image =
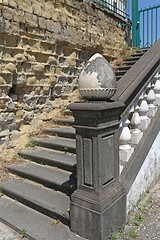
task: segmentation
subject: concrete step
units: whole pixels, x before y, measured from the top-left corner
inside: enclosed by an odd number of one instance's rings
[[[75,129],[71,127],[62,127],[58,128],[46,128],[45,127],[44,132],[49,133],[56,136],[57,135],[61,137],[63,137],[75,139]]]
[[[28,159],[36,162],[40,164],[48,165],[64,169],[65,170],[71,171],[75,171],[76,166],[76,158],[77,157],[66,154],[50,150],[42,149],[35,149],[37,150],[23,151],[19,151],[18,154],[22,156],[26,159]]]
[[[136,53],[130,55],[133,57],[140,57],[144,55],[144,52],[140,52],[142,53]]]
[[[63,224],[57,224],[57,222],[51,218],[40,213],[22,204],[7,197],[1,195],[0,200],[0,217],[1,221],[15,230],[21,234],[23,229],[27,230],[26,231],[26,236],[28,239],[35,240],[82,240],[85,239],[78,236],[70,231],[69,227]]]
[[[125,60],[127,61],[122,62],[122,66],[124,64],[128,66],[128,65],[133,65],[138,61],[129,61]],[[132,67],[133,66],[131,66],[131,67]]]
[[[120,79],[123,75],[121,76],[116,76],[116,81],[119,81]]]
[[[37,143],[38,143],[38,145],[43,147],[50,148],[55,150],[68,152],[72,153],[76,153],[76,144],[75,140],[69,140],[64,138],[48,137],[50,138],[34,139],[32,140]]]
[[[124,66],[116,67],[116,69],[120,71],[123,70],[129,70],[132,66],[133,65],[126,66],[124,63]]]
[[[44,185],[45,186],[56,190],[61,191],[67,194],[71,194],[76,188],[76,181],[75,174],[72,173],[67,171],[56,169],[58,168],[50,167],[45,167],[37,164],[31,163],[22,163],[24,164],[7,166],[8,170],[17,175],[22,177]]]
[[[57,191],[51,190],[44,187],[40,186],[37,184],[32,184],[28,182],[19,180],[11,179],[9,181],[2,183],[0,183],[2,187],[2,192],[9,197],[18,201],[24,204],[29,207],[34,209],[48,216],[53,218],[57,218],[64,223],[68,225],[69,225],[69,213],[67,212],[68,206],[69,208],[70,201],[69,197],[64,194]]]
[[[73,125],[74,123],[74,118],[72,117],[68,118],[62,119],[56,119],[56,121],[58,124],[67,125]]]
[[[115,75],[117,76],[121,76],[125,74],[127,71],[128,70],[122,70],[118,71],[115,71]]]
[[[71,116],[72,116],[72,111],[71,111],[68,109],[67,108],[64,112],[64,115]]]
[[[137,61],[141,58],[138,56],[136,57],[130,57],[124,59],[127,61]]]

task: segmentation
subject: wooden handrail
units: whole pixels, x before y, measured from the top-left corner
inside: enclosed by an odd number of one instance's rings
[[[135,63],[117,83],[117,91],[113,98],[115,100],[117,99],[122,102],[126,105],[123,111],[121,116],[123,116],[127,111],[130,106],[137,98],[143,90],[144,88],[150,81],[160,67],[160,38],[139,60]]]

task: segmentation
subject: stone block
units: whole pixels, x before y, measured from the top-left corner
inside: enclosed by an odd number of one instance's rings
[[[18,8],[17,1],[18,0],[9,0],[8,3],[9,6],[16,9]]]
[[[134,148],[130,147],[130,149],[126,149],[120,148],[119,151],[119,155],[120,161],[128,162],[129,159],[134,151]]]
[[[37,83],[37,81],[36,76],[32,76],[34,77],[28,77],[27,80],[27,84],[30,85],[36,85]]]
[[[68,57],[67,60],[68,65],[72,67],[74,67],[76,65],[76,61],[75,58],[72,58]]]
[[[11,140],[15,140],[21,136],[22,134],[22,133],[16,130],[13,130],[11,133],[10,138]]]
[[[156,106],[152,104],[152,105],[149,106],[149,111],[148,109],[147,116],[150,117],[154,117],[156,113],[157,109],[157,107]]]
[[[99,240],[106,240],[111,239],[114,234],[118,232],[118,230],[122,228],[123,224],[125,224],[126,220],[126,216],[125,218],[126,212],[126,199],[125,195],[119,196],[119,200],[113,199],[116,196],[113,196],[112,200],[107,196],[105,196],[107,201],[111,203],[108,207],[104,208],[105,202],[105,200],[102,204],[99,199],[99,204],[101,204],[101,210],[94,209],[90,208],[91,205],[94,206],[93,199],[90,203],[89,199],[85,199],[86,195],[83,199],[88,201],[85,207],[85,202],[82,200],[78,199],[78,196],[72,195],[72,200],[70,208],[70,213],[72,217],[71,223],[70,227],[73,232],[78,234],[86,239]],[[76,223],[79,222],[79,224]]]
[[[12,34],[16,34],[20,32],[20,23],[18,22],[11,22],[8,27],[10,28],[8,29],[10,29]]]
[[[13,17],[14,21],[21,23],[25,23],[24,12],[23,11],[19,9],[15,9],[14,11],[13,9]]]
[[[25,13],[25,19],[27,24],[32,27],[38,27],[38,21],[37,16],[29,13]]]
[[[9,63],[5,65],[4,70],[4,71],[13,73],[16,72],[16,65],[12,63]]]
[[[51,20],[47,20],[47,30],[51,32],[53,32],[54,28],[54,22]]]
[[[49,94],[50,88],[48,87],[43,87],[43,94],[48,95]]]
[[[56,82],[56,80],[57,78],[53,76],[50,76],[49,78],[49,82],[50,86],[55,86]]]
[[[39,52],[37,53],[36,54],[36,58],[37,62],[42,63],[46,63],[48,58],[48,55],[40,52]]]
[[[42,29],[46,29],[47,27],[47,20],[43,17],[44,18],[40,17],[39,17],[38,21],[39,23],[39,27]]]
[[[2,100],[0,100],[0,109],[5,109],[6,107],[6,101]]]
[[[53,63],[53,65],[57,65],[58,61],[56,57],[52,56],[49,56],[48,61],[48,63],[52,65]]]
[[[140,131],[136,130],[136,131],[131,129],[131,143],[134,144],[138,144],[142,137],[143,136],[143,132],[142,132],[139,130]]]
[[[24,11],[32,14],[33,13],[32,2],[27,0],[22,0],[24,1],[20,1],[19,5],[18,3],[18,8]]]
[[[39,3],[33,3],[32,7],[33,9],[33,14],[35,14],[39,16],[43,15],[42,14],[42,5]]]
[[[48,42],[41,42],[41,50],[42,52],[46,52],[52,54],[54,53],[55,49],[55,44],[53,42],[54,40],[51,42],[53,43]]]
[[[17,112],[16,110],[16,120],[22,119],[23,113],[23,111],[22,110],[18,110]]]
[[[20,53],[15,55],[15,59],[18,61],[25,62],[27,57],[26,54],[22,54]]]
[[[144,117],[142,116],[140,117],[141,121],[140,125],[138,127],[141,131],[145,131],[148,127],[150,123],[151,120],[145,116]]]
[[[160,94],[156,94],[156,100],[154,101],[154,105],[159,106],[160,106]]]
[[[6,103],[6,107],[8,111],[12,111],[15,110],[15,103],[11,100]]]
[[[36,87],[35,90],[35,95],[40,95],[41,88],[40,87]]]
[[[13,36],[7,35],[6,38],[6,46],[9,47],[17,47],[17,45],[19,38],[18,36]]]
[[[50,9],[45,8],[47,7],[42,7],[42,17],[46,18],[47,19],[51,19],[52,17],[52,15]]]
[[[1,76],[0,79],[0,85],[5,85],[5,81]]]
[[[63,23],[61,16],[60,18],[60,13],[59,12],[54,10],[55,11],[51,11],[51,17],[53,21],[56,21],[60,19],[62,22]],[[64,19],[66,19],[65,13],[64,15],[63,13]],[[65,23],[65,20],[64,21]]]
[[[18,74],[13,82],[15,85],[16,83],[16,89],[19,90],[18,87],[18,86],[22,86],[26,84],[26,75],[24,74],[20,74],[19,76]],[[19,91],[18,94],[19,96]]]
[[[12,80],[12,73],[2,73],[0,74],[3,79],[5,79],[6,84],[9,84],[7,85],[11,84]]]
[[[55,68],[55,73],[57,76],[61,76],[62,72],[62,68],[58,67]]]
[[[36,73],[42,73],[44,70],[44,65],[42,64],[38,63],[34,65],[33,66],[33,71]]]
[[[23,67],[23,71],[26,73],[31,73],[32,72],[31,65],[30,63],[24,62],[22,66]]]
[[[7,20],[12,20],[13,18],[13,10],[11,8],[7,7],[5,7],[3,13],[4,18],[9,19]]]

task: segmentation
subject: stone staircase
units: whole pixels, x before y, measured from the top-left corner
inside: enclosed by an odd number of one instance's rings
[[[59,128],[47,128],[43,131],[48,134],[48,137],[33,140],[38,146],[36,150],[20,151],[19,155],[26,159],[26,162],[19,165],[6,166],[11,174],[10,180],[1,184],[3,194],[0,199],[0,220],[20,232],[24,229],[26,229],[26,236],[30,239],[42,240],[79,239],[84,239],[69,231],[69,219],[70,197],[73,192],[76,188],[76,154],[75,129],[70,126],[75,122],[72,116],[66,119],[57,119],[57,123],[64,125]],[[122,77],[143,54],[144,53],[137,53],[126,59],[126,60],[121,67],[117,67],[116,75],[117,81]]]
[[[144,50],[143,52],[139,53],[132,54],[129,58],[126,58],[124,62],[123,61],[121,65],[123,66],[116,67],[115,76],[116,74],[116,80],[118,81],[132,66],[139,60],[141,56],[143,56],[146,51]]]

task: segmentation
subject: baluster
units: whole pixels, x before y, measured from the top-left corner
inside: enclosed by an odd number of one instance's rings
[[[140,100],[139,111],[141,122],[139,126],[139,129],[142,131],[146,130],[150,122],[150,120],[147,115],[147,113],[149,109],[148,104],[146,100],[147,96],[146,94],[142,93],[139,99]]]
[[[156,74],[154,78],[155,78],[155,88],[154,86],[155,95],[156,101],[155,99],[154,103],[156,106],[160,106],[160,74]]]
[[[122,127],[122,131],[120,135],[120,144],[119,148],[120,164],[121,162],[123,166],[123,162],[127,162],[132,154],[134,149],[129,145],[129,141],[131,140],[131,135],[130,130],[128,126],[130,122],[126,116],[123,120]],[[120,172],[122,168],[123,167],[121,167]]]
[[[155,94],[153,89],[155,86],[155,85],[150,83],[147,88],[148,88],[148,93],[147,100],[149,109],[147,113],[147,116],[150,117],[154,117],[157,110],[157,108],[154,104],[153,102],[155,101]]]
[[[143,135],[143,134],[139,128],[138,130],[138,127],[141,123],[141,119],[138,112],[139,108],[139,107],[136,103],[134,110],[134,112],[132,116],[130,124],[131,128],[131,143],[136,144],[138,144],[140,140]]]

